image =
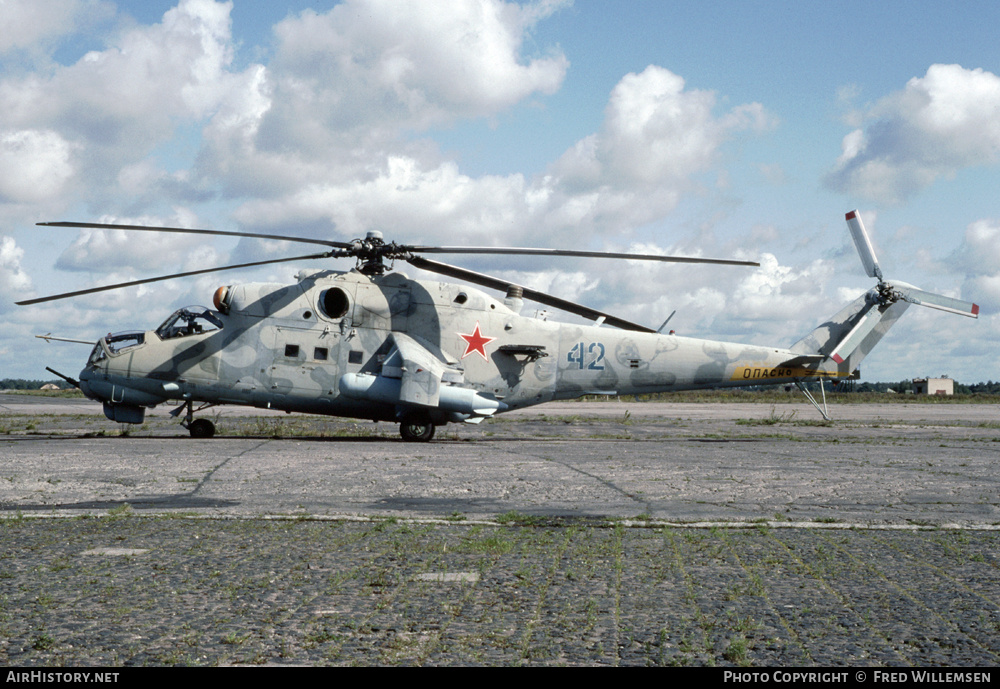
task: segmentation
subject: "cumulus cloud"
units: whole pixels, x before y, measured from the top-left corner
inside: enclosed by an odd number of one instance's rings
[[[77,174],[86,174],[90,183],[99,180],[111,185],[120,168],[146,158],[157,144],[173,136],[179,123],[196,121],[213,113],[238,79],[227,71],[233,56],[229,14],[232,5],[203,0],[185,0],[165,14],[160,24],[127,29],[109,48],[88,53],[74,64],[0,81],[0,102],[4,103],[3,119],[8,137],[33,138],[36,147],[46,143],[51,151],[53,142],[39,140],[43,134],[53,140],[57,136],[77,153]],[[64,177],[64,162],[60,156],[53,171],[57,179]]]
[[[682,78],[663,68],[652,65],[639,74],[627,74],[611,92],[602,129],[576,143],[539,178],[530,180],[519,174],[473,178],[463,174],[455,163],[410,154],[402,144],[397,151],[382,153],[380,146],[366,153],[366,168],[344,178],[336,166],[287,194],[246,203],[236,215],[243,224],[308,227],[322,219],[343,237],[356,236],[374,228],[426,242],[463,238],[465,242],[535,243],[542,234],[552,242],[586,243],[593,234],[625,233],[669,213],[684,193],[694,189],[693,177],[717,166],[721,147],[740,130],[758,131],[769,126],[772,120],[760,104],[743,105],[716,116],[714,93],[686,89]]]
[[[0,33],[0,54],[15,50],[36,49],[39,43],[44,43],[78,30],[80,23],[99,15],[111,14],[113,10],[108,3],[90,0],[5,0],[2,4],[4,29]]]
[[[472,178],[461,173],[455,164],[449,162],[425,169],[414,159],[403,156],[390,156],[376,177],[339,184],[312,184],[280,199],[248,202],[235,215],[244,225],[265,227],[288,226],[307,228],[314,226],[327,233],[332,225],[343,238],[363,236],[368,229],[379,229],[398,239],[403,232],[408,240],[437,241],[459,237],[466,243],[489,243],[497,239],[497,232],[509,230],[508,237],[523,237],[530,215],[531,206],[523,178],[519,175]]]
[[[0,132],[0,202],[23,203],[32,203],[45,201],[61,193],[73,174],[73,167],[71,159],[72,146],[56,132],[48,131],[28,130]]]
[[[826,261],[817,260],[800,269],[782,265],[773,254],[764,254],[760,259],[761,267],[747,275],[737,288],[733,304],[734,312],[744,319],[757,320],[765,319],[783,321],[788,317],[788,302],[794,300],[798,312],[815,313],[815,308],[821,305],[822,291],[821,286],[829,281],[834,270]]]
[[[496,0],[471,0],[443,3],[432,0],[416,0],[404,3],[381,0],[348,0],[322,15],[309,10],[283,21],[274,29],[280,45],[273,66],[281,75],[281,103],[299,108],[304,94],[327,105],[320,110],[310,108],[312,113],[325,112],[324,128],[336,131],[363,129],[382,126],[419,128],[451,122],[457,118],[490,115],[513,105],[532,93],[552,93],[561,85],[569,62],[559,51],[526,60],[520,53],[527,30],[558,7],[553,3],[521,6]]]
[[[0,102],[4,103],[0,132],[0,201],[10,213],[15,205],[46,202],[72,206],[74,189],[92,206],[128,209],[201,201],[220,189],[243,198],[279,199],[265,216],[277,227],[318,213],[325,221],[331,202],[343,212],[333,219],[355,235],[374,227],[424,215],[427,232],[441,232],[434,222],[455,220],[459,226],[485,232],[524,207],[522,183],[514,178],[473,179],[459,173],[455,164],[442,163],[432,143],[407,141],[407,132],[464,118],[493,115],[531,95],[551,93],[560,86],[569,63],[557,49],[531,56],[522,47],[532,28],[564,3],[554,2],[519,4],[482,0],[448,3],[351,0],[322,15],[307,11],[278,25],[275,59],[267,66],[254,63],[239,73],[231,70],[235,47],[230,32],[231,3],[183,0],[153,26],[131,25],[106,41],[106,46],[67,66],[53,64],[28,76],[0,76]],[[194,238],[85,231],[59,257],[57,268],[88,273],[97,266],[124,274],[200,267],[207,260]],[[157,147],[180,136],[201,148],[196,167],[167,170]]]
[[[23,256],[23,249],[19,248],[12,237],[0,236],[0,312],[4,312],[11,308],[11,302],[21,296],[31,288],[31,281],[27,275],[22,269],[20,263]]]
[[[544,2],[522,5],[492,0],[386,2],[382,0],[349,0],[322,14],[307,10],[275,26],[276,51],[269,65],[242,74],[205,133],[205,145],[198,164],[202,174],[221,177],[228,193],[236,195],[272,196],[299,189],[312,181],[327,184],[378,177],[387,156],[404,154],[413,157],[415,145],[405,143],[406,134],[453,123],[461,119],[492,116],[535,94],[551,94],[560,87],[568,67],[566,56],[554,49],[543,55],[526,56],[522,46],[533,27],[563,3]]]
[[[1000,222],[982,219],[970,224],[967,228],[961,245],[953,259],[958,268],[966,272],[966,279],[962,288],[962,297],[980,304],[983,313],[987,314],[1000,312]]]
[[[656,327],[675,309],[679,312],[670,325],[688,336],[711,331],[717,337],[760,344],[787,345],[815,327],[818,318],[831,314],[840,306],[838,298],[829,296],[824,288],[834,273],[832,262],[816,260],[802,266],[786,265],[769,252],[755,257],[762,265],[758,268],[707,266],[631,266],[619,276],[609,276],[604,279],[608,286],[615,285],[626,297],[618,307],[620,312],[630,309],[644,323]]]
[[[277,44],[273,61],[232,72],[231,5],[204,0],[183,0],[155,25],[130,28],[106,48],[47,75],[0,81],[0,93],[10,125],[0,146],[0,156],[31,174],[0,176],[0,196],[33,200],[58,195],[76,181],[94,193],[127,200],[124,211],[152,202],[193,203],[218,190],[248,200],[236,214],[243,224],[305,233],[331,230],[346,238],[377,228],[411,239],[525,242],[544,232],[581,241],[598,232],[626,232],[667,214],[693,185],[692,178],[715,167],[722,145],[739,131],[763,129],[771,120],[760,104],[742,105],[717,115],[715,94],[686,88],[683,78],[657,66],[624,77],[611,93],[601,129],[573,146],[538,180],[518,175],[470,177],[441,156],[433,142],[418,139],[420,130],[469,118],[494,115],[535,94],[548,94],[560,87],[569,64],[555,47],[530,53],[524,48],[532,28],[562,5],[558,2],[519,4],[482,0],[447,3],[350,0],[323,14],[307,11],[284,20],[275,29]],[[200,131],[200,152],[194,169],[167,172],[156,162],[155,147],[175,135],[180,126]],[[63,268],[91,266],[99,236],[94,234],[84,252],[79,243],[62,258]]]
[[[664,68],[652,65],[639,74],[629,73],[614,87],[605,111],[605,119],[600,132],[579,142],[554,165],[553,171],[566,187],[596,188],[605,185],[632,188],[637,184],[644,186],[661,184],[665,180],[674,184],[689,177],[692,173],[703,171],[715,161],[720,146],[734,131],[750,127],[760,129],[767,126],[768,118],[759,104],[741,106],[721,118],[714,117],[715,95],[708,91],[686,90],[684,79]]]
[[[639,74],[632,73],[625,76],[612,91],[600,131],[578,142],[552,166],[551,173],[557,190],[567,197],[566,204],[561,210],[566,220],[580,222],[580,214],[633,227],[661,216],[673,209],[682,194],[692,188],[692,177],[712,167],[717,161],[721,146],[738,131],[746,129],[760,131],[771,125],[773,120],[759,103],[740,106],[717,118],[714,112],[716,98],[712,92],[686,89],[684,79],[664,68],[652,65]]]
[[[97,229],[84,229],[57,260],[56,267],[63,270],[86,272],[120,270],[150,271],[161,274],[199,269],[219,264],[218,254],[200,235]],[[155,217],[119,218],[107,216],[100,218],[100,223],[125,224],[155,227],[193,227],[196,223],[190,212],[180,211],[167,221]]]
[[[959,65],[934,64],[923,77],[911,79],[903,90],[892,94],[876,103],[862,118],[867,123],[844,137],[842,154],[825,181],[831,189],[873,200],[896,204],[942,177],[950,177],[963,168],[995,163],[1000,157],[1000,77],[982,69],[966,69]]]

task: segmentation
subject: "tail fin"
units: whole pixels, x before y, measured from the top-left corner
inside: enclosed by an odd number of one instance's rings
[[[980,309],[976,304],[927,292],[900,281],[890,281],[884,278],[870,241],[856,209],[846,215],[847,223],[867,274],[880,280],[878,285],[854,301],[793,346],[791,350],[807,358],[822,362],[828,367],[833,363],[841,374],[849,374],[855,370],[911,303],[976,318]]]
[[[840,375],[849,375],[859,367],[862,361],[908,308],[910,303],[899,301],[886,305],[880,305],[877,300],[877,290],[873,289],[852,302],[792,346],[790,350],[825,364],[819,368],[829,370],[835,368]]]

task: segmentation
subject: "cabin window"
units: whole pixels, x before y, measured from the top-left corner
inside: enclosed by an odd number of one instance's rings
[[[322,348],[318,347],[314,349],[314,360],[325,361],[328,359],[328,348]]]
[[[363,353],[364,352],[360,351],[353,350],[349,352],[348,359],[349,364],[361,364],[363,359]]]
[[[299,351],[299,346],[292,344],[286,344],[284,350],[284,357],[294,358],[298,357]]]

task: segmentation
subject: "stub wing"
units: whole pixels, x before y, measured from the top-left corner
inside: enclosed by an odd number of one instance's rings
[[[450,382],[461,382],[464,378],[461,371],[449,365],[412,337],[401,332],[395,332],[391,334],[394,345],[382,366],[382,376],[400,379],[400,403],[429,407],[438,407],[440,400],[440,389],[443,378]]]
[[[437,410],[443,414],[453,414],[447,420],[467,421],[471,418],[490,416],[507,408],[505,404],[492,397],[466,386],[464,374],[458,362],[431,345],[404,333],[394,332],[390,335],[393,344],[378,373],[346,373],[341,377],[339,386],[342,393],[351,398],[395,405],[399,411],[410,409]]]

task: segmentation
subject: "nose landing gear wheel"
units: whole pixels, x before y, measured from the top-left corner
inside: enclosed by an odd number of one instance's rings
[[[187,427],[192,438],[210,438],[214,436],[216,430],[214,424],[210,421],[206,419],[198,419],[191,422]]]
[[[422,419],[418,417],[408,417],[403,420],[400,425],[400,435],[404,440],[412,442],[427,442],[433,438],[435,430],[435,426],[427,419]]]

